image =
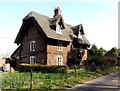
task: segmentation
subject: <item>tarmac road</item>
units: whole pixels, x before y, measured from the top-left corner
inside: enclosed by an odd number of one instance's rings
[[[78,91],[120,91],[120,70],[119,72],[110,74],[111,75],[104,76],[91,81],[87,82],[84,84],[78,85],[80,86],[76,86],[72,88],[71,89],[71,90]]]

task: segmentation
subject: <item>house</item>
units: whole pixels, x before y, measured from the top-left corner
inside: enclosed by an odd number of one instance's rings
[[[48,65],[62,65],[67,64],[67,60],[68,52],[69,52],[76,48],[83,51],[84,49],[84,53],[86,56],[86,51],[90,44],[85,35],[82,24],[80,24],[76,26],[72,26],[68,24],[64,23],[64,20],[61,14],[61,11],[59,7],[58,7],[54,9],[54,14],[53,18],[47,17],[49,16],[42,15],[32,11],[23,19],[23,22],[15,40],[15,42],[18,46],[18,47],[13,53],[11,56],[13,63],[13,65],[17,67],[21,63],[37,64]]]
[[[5,63],[5,59],[0,58],[0,71],[3,71],[3,67]]]

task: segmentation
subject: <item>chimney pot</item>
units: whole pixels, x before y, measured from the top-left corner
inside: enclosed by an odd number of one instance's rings
[[[61,12],[60,7],[56,7],[54,11],[54,16],[61,15]]]

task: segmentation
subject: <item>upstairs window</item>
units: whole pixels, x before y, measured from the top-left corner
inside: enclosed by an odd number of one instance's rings
[[[56,33],[61,34],[62,34],[62,32],[61,28],[59,24],[56,24]]]
[[[36,62],[35,56],[30,56],[30,64],[35,64]]]
[[[57,49],[58,51],[62,51],[62,42],[58,41],[57,44]]]
[[[30,44],[30,51],[35,51],[35,41],[31,41]]]
[[[62,65],[62,56],[59,56],[57,57],[58,65]]]
[[[78,37],[80,39],[82,39],[82,36],[79,30]]]

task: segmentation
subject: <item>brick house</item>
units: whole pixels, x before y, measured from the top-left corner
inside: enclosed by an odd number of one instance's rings
[[[5,59],[0,58],[0,71],[4,70],[3,69],[3,65],[5,64]]]
[[[85,37],[83,28],[82,24],[76,26],[72,26],[68,24],[64,23],[63,17],[62,17],[60,8],[58,7],[54,9],[54,14],[53,18],[49,18],[48,16],[42,15],[32,11],[23,19],[23,22],[15,40],[15,42],[18,46],[18,47],[13,53],[11,56],[14,65],[18,66],[21,63],[25,63],[36,64],[34,63],[45,65],[62,65],[67,64],[67,60],[68,52],[76,48],[80,50],[84,50],[86,52],[84,53],[86,56],[87,51],[86,51],[90,44],[86,37]]]

